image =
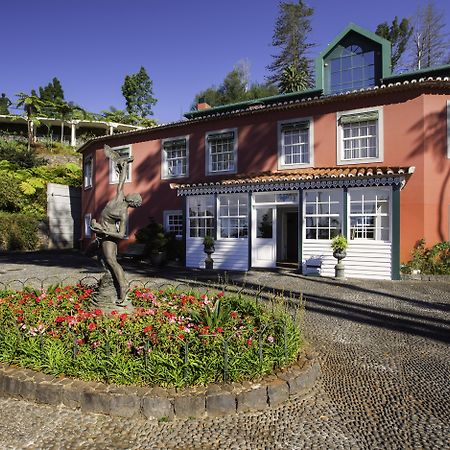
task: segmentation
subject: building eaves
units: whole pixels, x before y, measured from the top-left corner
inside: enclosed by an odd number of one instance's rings
[[[429,90],[445,89],[450,91],[450,76],[443,77],[423,77],[416,79],[410,79],[402,81],[391,82],[378,86],[329,95],[291,96],[286,95],[272,97],[279,100],[264,104],[253,105],[245,106],[247,102],[243,102],[241,107],[236,107],[232,110],[215,108],[208,109],[205,115],[188,120],[183,120],[134,131],[127,131],[107,136],[99,136],[88,141],[77,150],[80,152],[87,150],[90,146],[96,143],[107,143],[125,137],[134,137],[156,133],[165,130],[174,129],[207,121],[221,119],[231,117],[238,117],[262,113],[267,111],[280,110],[285,110],[293,108],[306,107],[316,105],[348,101],[363,97],[369,97],[389,92],[391,93],[412,90],[421,90],[425,92]],[[313,90],[308,92],[312,93],[321,92]]]
[[[304,181],[364,177],[380,177],[401,175],[408,176],[414,173],[415,167],[378,167],[356,166],[342,166],[340,167],[332,167],[314,168],[272,172],[265,172],[254,174],[237,175],[233,177],[216,181],[187,183],[185,184],[171,183],[170,188],[175,189],[206,188],[233,185],[250,185],[283,182]]]
[[[427,77],[427,78],[431,77],[435,79],[439,77],[450,77],[450,64],[449,64],[418,70],[401,73],[397,74],[393,74],[383,79],[383,83],[387,84],[399,81],[400,82]]]

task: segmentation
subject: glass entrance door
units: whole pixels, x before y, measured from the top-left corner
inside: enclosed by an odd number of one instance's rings
[[[272,268],[276,267],[276,224],[277,220],[276,215],[276,207],[264,206],[254,208],[254,218],[252,221],[252,267],[261,267]]]

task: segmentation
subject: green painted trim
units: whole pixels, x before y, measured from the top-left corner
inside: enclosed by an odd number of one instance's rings
[[[349,222],[348,211],[348,199],[349,197],[348,192],[348,188],[344,186],[343,191],[343,197],[342,224],[342,234],[349,240],[348,226]]]
[[[321,52],[319,54],[315,61],[316,75],[316,89],[324,89],[324,70],[323,61],[336,47],[345,36],[350,32],[354,32],[380,45],[382,55],[381,62],[382,66],[381,69],[382,79],[391,75],[391,42],[379,36],[372,32],[352,23],[350,23],[342,32],[337,35],[331,43]]]
[[[187,196],[183,198],[182,205],[182,218],[183,216],[182,225],[182,237],[184,250],[183,255],[182,262],[184,267],[186,267],[187,242],[187,206],[188,197]]]
[[[317,89],[310,89],[303,91],[295,92],[256,99],[252,100],[214,107],[202,110],[191,111],[184,114],[187,119],[191,119],[214,114],[224,113],[246,108],[252,106],[262,105],[266,106],[278,102],[295,100],[320,95],[321,91]]]
[[[392,190],[392,242],[391,265],[391,278],[394,280],[400,280],[400,186],[394,186]]]
[[[450,63],[445,65],[437,66],[429,68],[401,73],[399,74],[392,74],[388,76],[383,78],[383,83],[391,83],[397,81],[405,81],[410,79],[414,79],[421,78],[421,76],[442,76],[440,77],[450,76]]]
[[[252,265],[252,206],[251,202],[252,198],[252,192],[249,192],[248,195],[248,226],[247,224],[248,230],[248,261],[247,270],[251,270],[250,269]]]
[[[303,206],[303,190],[299,190],[298,210],[298,271],[303,274],[303,267],[302,263],[303,257],[303,219],[304,215]]]
[[[348,33],[352,31],[360,35],[381,45],[383,49],[389,52],[389,59],[390,57],[391,45],[390,41],[387,40],[375,34],[375,33],[365,29],[353,23],[349,23],[349,25],[340,33],[336,36],[332,42],[328,44],[327,48],[319,54],[318,58],[324,59],[339,43]]]
[[[217,233],[218,231],[217,221],[218,223],[218,207],[219,209],[218,193],[215,193],[213,194],[214,198],[214,208],[213,227],[213,236],[216,241],[218,237]]]

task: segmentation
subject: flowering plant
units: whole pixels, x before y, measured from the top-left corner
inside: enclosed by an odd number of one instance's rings
[[[222,380],[225,373],[228,380],[252,379],[295,361],[301,346],[301,334],[296,322],[281,306],[270,310],[255,300],[221,292],[211,295],[199,295],[192,292],[180,293],[172,289],[156,290],[135,287],[129,294],[135,309],[132,314],[115,311],[108,315],[99,309],[91,309],[92,289],[79,285],[53,288],[46,291],[30,290],[0,292],[0,322],[2,326],[0,337],[0,360],[52,374],[72,376],[87,380],[105,381],[120,384],[157,384],[164,386],[196,385]]]

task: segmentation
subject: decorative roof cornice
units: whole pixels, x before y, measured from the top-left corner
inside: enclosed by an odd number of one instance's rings
[[[190,113],[193,118],[134,131],[118,133],[110,136],[102,136],[92,139],[78,149],[81,153],[95,143],[107,143],[114,140],[126,137],[134,137],[156,133],[162,131],[174,129],[208,121],[233,117],[247,116],[275,110],[285,110],[326,104],[341,103],[359,98],[369,98],[386,93],[390,93],[414,91],[423,92],[440,90],[444,89],[450,93],[450,72],[448,77],[424,77],[416,79],[394,82],[373,87],[360,89],[332,95],[322,95],[320,90],[314,90],[265,98],[223,107],[209,109]]]
[[[347,187],[383,186],[392,185],[404,185],[407,179],[414,171],[415,167],[366,167],[345,166],[341,167],[319,168],[274,172],[269,172],[247,175],[238,175],[232,178],[211,182],[203,182],[182,184],[171,183],[170,187],[177,190],[177,196],[198,195],[217,193],[229,193],[310,189],[321,189]]]

